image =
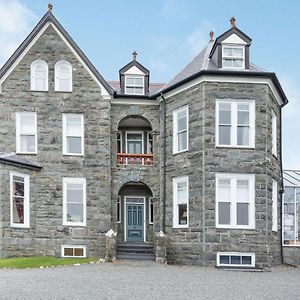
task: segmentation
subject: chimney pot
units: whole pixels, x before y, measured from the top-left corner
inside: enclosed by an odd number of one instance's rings
[[[230,20],[231,26],[233,28],[237,27],[235,26],[235,22],[236,20],[234,16],[232,16]]]
[[[134,50],[132,54],[134,62],[135,60],[136,62],[136,59],[137,55],[138,55],[136,51]]]
[[[210,38],[210,42],[213,42],[214,40],[214,32],[212,31],[211,30],[209,34]]]
[[[50,2],[48,5],[48,11],[51,12],[52,12],[53,6],[52,2],[51,4]]]

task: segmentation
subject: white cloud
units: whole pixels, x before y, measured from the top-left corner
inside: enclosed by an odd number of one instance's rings
[[[215,30],[215,26],[210,22],[206,20],[204,20],[200,25],[200,26],[193,30],[187,38],[186,41],[186,46],[191,56],[193,56],[197,54],[208,44],[209,40],[209,35],[210,31],[214,31]]]
[[[17,0],[0,0],[0,68],[9,57],[16,49],[32,28],[34,23],[37,18],[33,12]]]

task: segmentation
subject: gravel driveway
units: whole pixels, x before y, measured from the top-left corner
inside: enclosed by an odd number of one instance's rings
[[[27,269],[23,270],[13,269],[0,269],[0,299],[112,299],[211,299],[300,299],[300,268],[295,268],[282,266],[274,269],[270,272],[243,272],[219,270],[214,268],[209,268],[190,266],[164,266],[150,262],[120,261],[114,264],[96,264],[50,268],[46,269]]]

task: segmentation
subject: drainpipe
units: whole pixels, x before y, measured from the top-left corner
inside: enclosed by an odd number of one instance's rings
[[[163,100],[162,103],[162,125],[163,127],[161,140],[163,141],[162,150],[162,161],[163,181],[162,185],[163,191],[163,200],[162,198],[163,204],[163,213],[162,230],[165,234],[166,212],[166,100],[163,95],[162,92],[160,95]]]
[[[280,237],[281,249],[281,263],[285,262],[284,261],[283,248],[283,196],[284,190],[283,175],[283,171],[282,152],[282,106],[280,106],[279,114],[280,122],[280,159],[281,177],[281,188],[279,192],[280,194],[280,199],[281,203],[280,207],[281,225],[281,233]]]

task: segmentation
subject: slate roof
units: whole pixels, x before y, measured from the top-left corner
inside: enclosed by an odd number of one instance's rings
[[[149,83],[149,86],[150,94],[153,93],[158,92],[161,88],[165,86],[165,83]],[[120,93],[121,89],[120,86],[120,82],[118,81],[107,81],[112,88],[113,88],[115,92]]]
[[[198,73],[203,70],[207,70],[220,71],[220,70],[216,65],[213,60],[210,59],[209,56],[210,53],[214,44],[215,43],[209,43],[199,54],[195,56],[193,60],[184,67],[171,81],[164,86],[164,88],[167,88],[185,79]],[[249,70],[243,70],[241,71],[247,72],[251,71],[258,72],[264,72],[266,71],[258,67],[253,64],[250,63]]]
[[[25,158],[15,154],[16,153],[5,153],[0,155],[0,163],[8,164],[13,165],[20,167],[36,170],[41,170],[42,168],[42,166]]]
[[[284,170],[283,173],[283,178],[284,186],[289,186],[300,187],[300,170]]]
[[[42,18],[31,32],[7,61],[0,70],[0,79],[1,79],[18,58],[39,32],[47,22],[52,22],[58,29],[64,37],[70,44],[75,50],[80,57],[84,62],[99,81],[105,88],[109,94],[113,95],[113,91],[110,86],[101,75],[90,61],[79,47],[59,22],[49,10]]]

